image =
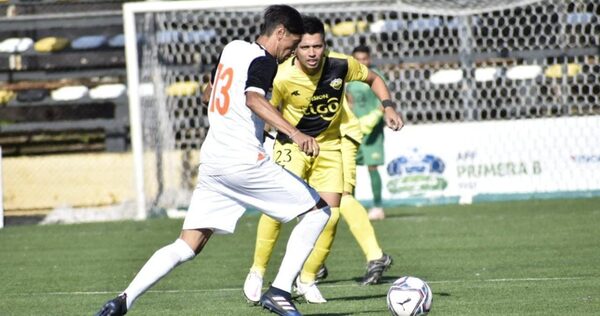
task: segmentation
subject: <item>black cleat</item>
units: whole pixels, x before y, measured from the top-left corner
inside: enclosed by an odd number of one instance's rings
[[[262,307],[268,310],[281,316],[303,316],[298,311],[292,301],[291,294],[287,292],[277,288],[270,286],[269,288],[262,296],[259,303]]]
[[[324,280],[328,277],[328,271],[327,267],[323,264],[320,268],[315,277],[315,282],[317,283]]]
[[[392,257],[384,253],[382,257],[378,259],[369,261],[367,267],[366,273],[361,282],[362,285],[370,285],[377,284],[381,278],[384,271],[389,269],[393,262]]]
[[[126,294],[121,294],[115,298],[106,302],[102,308],[95,316],[121,316],[127,314]]]

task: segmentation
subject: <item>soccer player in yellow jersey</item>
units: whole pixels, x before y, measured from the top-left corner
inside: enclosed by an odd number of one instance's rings
[[[284,117],[300,131],[315,138],[319,145],[320,151],[318,156],[312,157],[305,154],[283,134],[277,134],[273,154],[275,161],[286,169],[307,181],[331,207],[331,217],[319,238],[311,254],[305,263],[296,284],[298,293],[304,296],[309,303],[326,303],[315,283],[316,274],[325,261],[331,248],[339,217],[339,208],[344,188],[342,162],[340,124],[342,120],[342,111],[345,101],[345,83],[351,81],[362,81],[369,84],[384,106],[384,118],[388,127],[394,130],[402,129],[403,123],[390,98],[390,93],[383,80],[376,74],[350,56],[326,50],[323,24],[318,18],[305,16],[303,20],[305,30],[294,56],[279,66],[274,82],[271,100],[272,105],[279,107]],[[278,237],[281,223],[267,216],[261,216],[257,230],[256,246],[253,265],[244,285],[244,295],[252,302],[258,300],[264,274],[275,242]]]

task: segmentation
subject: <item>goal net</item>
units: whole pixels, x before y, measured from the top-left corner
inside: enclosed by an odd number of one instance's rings
[[[600,123],[600,57],[597,52],[600,42],[600,3],[594,0],[502,0],[486,1],[464,0],[399,0],[395,1],[287,1],[301,12],[319,17],[326,23],[328,44],[331,49],[349,54],[356,45],[363,44],[371,47],[374,64],[382,71],[408,125],[460,124],[470,122],[533,120],[574,117],[584,117],[577,141],[583,147],[597,145],[595,130]],[[194,187],[199,149],[208,129],[205,109],[200,102],[201,92],[223,46],[234,39],[253,41],[258,34],[262,11],[271,1],[180,1],[176,2],[149,2],[125,4],[124,11],[130,109],[138,193],[138,214],[142,217],[160,210],[186,207]],[[590,178],[586,189],[597,189],[598,181]]]

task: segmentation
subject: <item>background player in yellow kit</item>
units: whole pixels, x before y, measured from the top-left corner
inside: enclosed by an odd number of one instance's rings
[[[321,150],[318,156],[312,157],[303,153],[284,134],[278,134],[273,152],[275,161],[291,172],[306,180],[332,208],[330,219],[296,281],[297,291],[311,303],[324,303],[325,301],[315,284],[315,275],[327,257],[332,244],[339,216],[339,207],[343,189],[343,178],[340,127],[346,82],[358,80],[368,83],[386,106],[384,115],[387,125],[394,130],[399,130],[404,124],[396,112],[387,87],[379,76],[350,56],[325,50],[324,27],[319,19],[312,17],[304,17],[305,32],[296,50],[296,55],[280,65],[274,83],[271,101],[274,106],[279,106],[285,119],[305,134],[315,137]],[[262,279],[275,242],[278,237],[281,223],[267,216],[261,216],[257,230],[257,237],[254,262],[244,286],[244,293],[250,301],[257,301],[262,285]]]

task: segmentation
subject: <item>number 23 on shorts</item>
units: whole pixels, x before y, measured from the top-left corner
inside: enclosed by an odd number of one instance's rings
[[[287,163],[291,162],[292,158],[291,153],[291,149],[285,148],[281,148],[283,149],[278,149],[274,152],[275,156],[275,162],[279,165],[285,166]]]

